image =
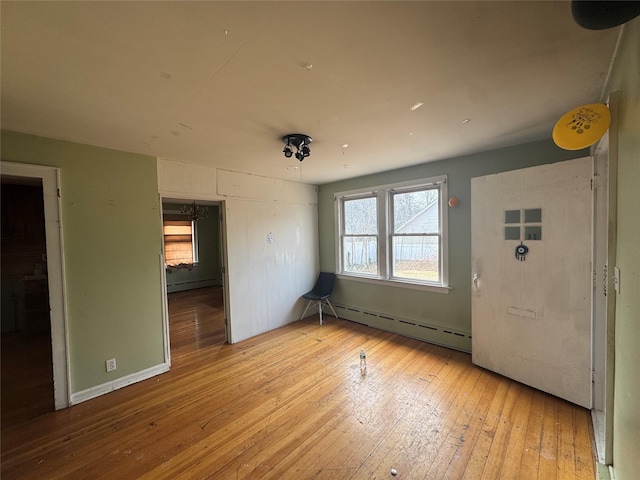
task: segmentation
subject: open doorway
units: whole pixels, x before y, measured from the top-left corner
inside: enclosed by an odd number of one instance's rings
[[[54,410],[53,366],[48,282],[46,256],[46,239],[42,180],[38,178],[20,177],[1,175],[1,186],[2,225],[1,232],[2,283],[1,380],[2,428],[4,428],[30,420],[40,415]]]
[[[2,409],[2,428],[10,426],[12,422],[19,423],[47,411],[64,408],[70,404],[68,373],[62,235],[59,200],[60,196],[59,169],[54,167],[4,162],[0,163],[2,171]],[[26,344],[12,343],[17,338],[37,345],[27,349]],[[13,389],[7,382],[19,377]],[[9,412],[5,409],[14,404],[15,410]],[[19,389],[32,388],[29,393]],[[28,369],[20,373],[19,369]]]
[[[46,409],[51,409],[51,392],[53,396],[53,408],[57,410],[68,407],[70,403],[64,284],[64,265],[62,243],[62,223],[60,217],[60,194],[59,169],[54,167],[6,162],[1,164],[3,182],[36,187],[37,193],[33,201],[42,204],[44,220],[45,254],[40,251],[26,263],[13,273],[13,283],[4,276],[9,273],[12,253],[2,251],[2,310],[3,332],[18,331],[23,327],[27,334],[45,335],[45,340],[40,339],[42,343],[50,342],[37,352],[37,358],[27,357],[39,367],[47,370]],[[13,359],[2,359],[3,400],[6,394],[4,381],[16,373],[17,367],[11,367]],[[9,201],[3,198],[2,222],[9,221]],[[5,248],[5,235],[10,237],[9,229],[14,228],[3,224],[3,235],[2,244]],[[3,401],[3,416],[2,427],[8,426],[8,417],[4,415],[6,405]],[[39,237],[39,249],[42,241],[40,226],[37,226],[38,234],[24,234]],[[19,396],[22,408],[28,405],[26,397]],[[28,373],[23,373],[22,382],[26,386]],[[19,221],[29,221],[22,213]],[[27,313],[35,318],[24,318]],[[10,350],[3,349],[3,354],[8,354]],[[35,238],[26,243],[33,244]],[[46,368],[42,356],[46,357]],[[49,381],[51,374],[54,381]],[[24,312],[25,307],[30,311]],[[27,276],[29,281],[24,281]]]
[[[166,298],[170,355],[174,361],[179,359],[181,355],[201,348],[224,344],[227,339],[225,304],[223,241],[224,237],[222,217],[223,202],[164,198],[162,202],[163,240],[165,259],[165,270]]]

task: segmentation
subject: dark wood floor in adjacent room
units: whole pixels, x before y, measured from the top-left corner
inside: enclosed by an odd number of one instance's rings
[[[4,431],[2,449],[2,479],[134,479],[390,479],[392,467],[397,470],[396,479],[596,479],[589,411],[471,365],[470,355],[326,316],[322,327],[315,316],[234,345],[225,344],[220,289],[205,289],[170,295],[172,370],[165,374]],[[359,349],[367,349],[367,374],[359,373]]]

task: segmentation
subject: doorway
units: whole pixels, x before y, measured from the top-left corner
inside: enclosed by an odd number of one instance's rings
[[[66,329],[64,310],[64,283],[59,203],[58,168],[2,162],[2,398],[2,428],[22,422],[46,412],[63,408],[69,405]]]
[[[1,175],[2,234],[2,285],[1,386],[2,424],[3,428],[27,421],[40,415],[54,410],[53,377],[53,368],[46,263],[46,243],[44,213],[44,199],[41,179]]]
[[[165,276],[168,347],[171,358],[175,360],[187,352],[214,345],[221,345],[227,341],[225,276],[224,261],[224,225],[222,215],[224,208],[224,202],[168,198],[162,198],[163,248],[165,263]]]

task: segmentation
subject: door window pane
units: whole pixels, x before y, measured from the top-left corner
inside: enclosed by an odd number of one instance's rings
[[[535,209],[525,209],[524,212],[524,222],[527,223],[540,223],[542,222],[541,215],[541,211],[540,207]]]
[[[525,229],[525,239],[528,240],[541,240],[541,227],[539,226],[526,226]]]
[[[516,223],[520,223],[520,210],[508,210],[506,211],[505,212],[505,223],[510,224]]]
[[[520,240],[520,228],[519,226],[517,227],[505,227],[505,240]]]

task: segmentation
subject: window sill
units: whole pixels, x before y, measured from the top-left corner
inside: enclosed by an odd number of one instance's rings
[[[347,274],[341,273],[343,274],[336,274],[337,278],[353,281],[373,284],[387,286],[433,292],[443,294],[448,294],[452,287],[439,285],[415,283],[397,280],[384,279],[372,277],[365,277]]]
[[[191,270],[194,268],[198,267],[198,262],[193,263],[189,264],[167,265],[165,263],[165,269],[166,269],[168,273],[172,273],[173,271],[182,270]]]

